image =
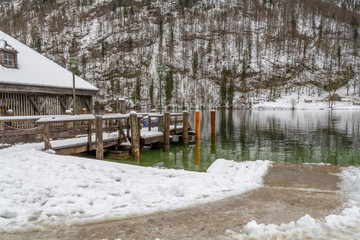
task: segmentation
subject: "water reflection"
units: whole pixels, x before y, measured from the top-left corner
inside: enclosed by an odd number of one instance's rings
[[[344,165],[356,165],[360,164],[359,135],[359,121],[360,112],[346,111],[245,111],[216,111],[216,136],[211,136],[211,130],[210,111],[202,111],[200,122],[201,134],[199,143],[186,146],[180,144],[172,145],[167,153],[164,149],[141,150],[140,165],[203,171],[216,159],[221,158],[239,160],[252,160],[263,159],[275,161],[303,163],[307,162],[339,164]],[[193,127],[195,122],[194,112],[191,112],[191,123]]]

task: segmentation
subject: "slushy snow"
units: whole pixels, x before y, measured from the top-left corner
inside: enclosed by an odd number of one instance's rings
[[[51,151],[42,151],[43,144],[24,144],[0,150],[0,232],[13,232],[35,230],[42,230],[60,225],[68,225],[88,223],[104,220],[117,219],[142,214],[179,208],[199,203],[209,202],[254,189],[262,186],[262,180],[270,165],[270,161],[237,162],[220,159],[214,162],[207,172],[192,172],[188,171],[135,166],[70,156],[60,156]]]
[[[313,219],[310,215],[306,215],[296,221],[293,221],[289,223],[277,225],[273,224],[260,224],[255,221],[251,221],[243,228],[242,232],[238,233],[230,230],[226,230],[227,239],[235,239],[239,240],[248,239],[324,239],[360,239],[360,167],[347,167],[349,168],[344,168],[341,174],[343,184],[342,188],[350,199],[346,204],[342,212],[338,215],[329,215],[322,219]]]

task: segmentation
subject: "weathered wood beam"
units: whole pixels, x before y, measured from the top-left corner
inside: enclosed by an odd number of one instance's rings
[[[72,95],[73,88],[68,88],[50,87],[40,86],[28,85],[18,84],[0,83],[0,92],[13,93],[37,94],[41,94],[44,95],[44,93],[49,94],[54,94],[63,96],[64,95]],[[97,91],[98,90],[90,90],[78,89],[77,87],[76,91],[76,95],[81,96],[92,96],[96,95]]]
[[[92,135],[92,123],[90,122],[87,123],[87,129],[88,127],[87,132],[87,151],[91,151]]]
[[[40,106],[38,106],[38,104],[34,99],[32,96],[29,96],[30,101],[33,105],[38,113],[41,114]]]
[[[49,98],[49,96],[46,96],[42,104],[40,105],[39,109],[42,115],[42,113],[44,108],[47,103],[47,101]]]
[[[103,121],[102,116],[96,116],[95,119],[96,144],[96,159],[101,160],[105,159],[104,158],[103,147],[103,128],[102,130]]]
[[[137,159],[139,159],[140,155],[140,143],[139,145],[140,139],[140,131],[139,127],[137,114],[135,112],[131,112],[133,113],[130,113],[130,118],[131,136],[131,148],[132,156]]]
[[[87,108],[91,113],[91,111],[92,108],[89,101],[89,98],[85,96],[82,96],[83,101],[84,101]]]
[[[4,132],[4,123],[2,122],[0,122],[0,134],[3,134]],[[6,143],[4,141],[4,136],[1,136],[1,144],[2,144]]]
[[[164,140],[163,139],[164,146],[165,148],[169,148],[170,144],[170,113],[165,113],[164,116],[163,126]]]
[[[188,144],[189,140],[188,129],[188,113],[189,112],[185,111],[183,113],[183,131],[182,136],[183,134],[182,140],[183,138],[183,144]]]
[[[45,150],[52,149],[52,148],[49,138],[50,132],[49,128],[49,124],[45,124],[44,127],[44,132],[43,136],[44,142],[44,148]]]

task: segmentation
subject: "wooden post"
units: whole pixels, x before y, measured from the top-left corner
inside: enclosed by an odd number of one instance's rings
[[[74,126],[74,123],[72,122],[66,122],[65,124],[67,128],[70,128]],[[72,110],[73,112],[72,108],[71,110],[66,110],[66,115],[71,116],[69,115],[73,115],[73,114]]]
[[[213,154],[217,153],[216,152],[215,138],[216,132],[215,126],[216,120],[215,110],[211,110],[210,112],[211,118],[211,149],[210,153]]]
[[[177,116],[174,116],[174,132],[176,136],[177,133]]]
[[[148,131],[151,131],[151,117],[152,116],[148,115]]]
[[[100,115],[96,116],[95,115],[95,120],[96,138],[96,159],[101,160],[105,159],[104,158],[103,149],[103,117]]]
[[[168,112],[164,114],[164,118],[163,123],[164,123],[163,127],[164,139],[164,147],[168,148],[170,145],[170,113]]]
[[[51,146],[49,138],[50,134],[49,124],[45,124],[44,127],[44,133],[43,137],[44,141],[44,148],[45,150],[52,149],[52,146]]]
[[[92,128],[91,130],[92,126],[91,121],[89,121],[88,126],[88,131],[87,129],[88,133],[88,138],[87,147],[87,151],[91,151],[92,135]]]
[[[215,110],[211,110],[210,112],[211,118],[211,137],[215,136],[216,129],[215,128],[216,119]]]
[[[110,123],[109,125],[109,120],[105,120],[105,128],[107,128],[108,130],[107,132],[109,132]],[[105,114],[108,114],[109,113],[109,109],[107,107],[105,110]]]
[[[131,112],[130,114],[130,118],[131,136],[131,148],[132,156],[137,159],[139,159],[140,155],[139,142],[140,129],[138,127],[138,118],[136,112]]]
[[[123,136],[122,123],[122,119],[118,119],[118,143],[121,144],[123,142],[122,137],[123,137],[122,134]]]
[[[164,116],[162,116],[158,118],[158,130],[159,132],[163,132],[164,130]]]
[[[189,140],[188,133],[188,113],[189,112],[185,111],[183,113],[183,132],[182,134],[183,144],[188,144]]]
[[[130,135],[130,118],[127,118],[126,122],[127,130],[127,136],[129,139]]]
[[[0,122],[0,133],[4,134],[4,123],[2,122]],[[1,143],[4,144],[5,143],[4,140],[4,136],[2,136],[1,139]]]
[[[195,140],[201,139],[200,138],[200,111],[198,110],[196,110],[195,115]]]

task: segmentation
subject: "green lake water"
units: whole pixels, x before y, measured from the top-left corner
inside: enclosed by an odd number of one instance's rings
[[[318,111],[256,110],[243,110],[227,111],[216,111],[216,135],[215,140],[211,141],[210,124],[210,111],[201,111],[201,120],[200,124],[201,134],[199,145],[192,143],[187,146],[172,143],[169,150],[146,148],[142,150],[139,163],[130,157],[120,159],[112,158],[106,158],[106,160],[132,164],[138,164],[142,166],[151,166],[198,171],[204,171],[217,159],[222,158],[230,160],[268,160],[280,162],[309,163],[328,163],[338,165],[360,165],[359,127],[360,111],[334,111],[322,110]],[[194,129],[194,113],[193,110],[190,114],[190,122]]]

